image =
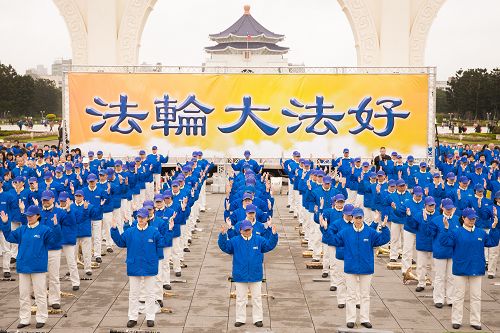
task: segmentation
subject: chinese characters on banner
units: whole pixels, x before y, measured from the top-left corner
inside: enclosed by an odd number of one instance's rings
[[[184,101],[178,104],[176,99],[171,98],[167,93],[164,97],[154,99],[156,123],[150,126],[152,130],[162,129],[164,137],[170,135],[170,129],[175,129],[174,135],[207,135],[207,116],[215,110],[213,106],[206,105],[196,99],[194,94],[189,95]],[[355,114],[355,118],[359,125],[348,132],[355,135],[366,129],[379,136],[386,136],[392,133],[395,125],[395,118],[407,119],[411,111],[393,110],[404,103],[398,98],[387,98],[379,99],[374,103],[382,109],[373,115],[373,109],[369,107],[372,97],[368,96],[363,98],[358,107],[347,110],[347,114]],[[114,123],[110,125],[109,131],[124,134],[129,134],[134,130],[142,134],[142,129],[137,120],[145,120],[150,112],[130,110],[138,107],[138,103],[129,103],[127,94],[121,94],[118,102],[105,103],[100,97],[94,97],[94,103],[99,106],[108,107],[110,111],[104,110],[98,110],[93,107],[86,107],[86,113],[103,119],[91,125],[92,132],[97,132],[104,128],[107,119],[117,117]],[[332,110],[335,106],[331,103],[324,104],[324,96],[315,96],[316,104],[303,104],[294,97],[290,99],[290,104],[298,108],[311,109],[315,111],[309,112],[305,111],[299,114],[287,108],[283,108],[281,112],[284,116],[297,118],[299,122],[287,127],[287,133],[293,133],[301,127],[303,120],[311,119],[304,132],[319,135],[325,135],[330,131],[335,134],[339,134],[334,122],[340,122],[344,117],[346,112],[325,112],[325,109]],[[270,112],[270,106],[252,106],[252,96],[243,96],[243,106],[225,106],[225,112],[241,111],[241,115],[237,121],[231,124],[218,126],[219,131],[226,134],[236,132],[250,118],[263,133],[268,136],[274,135],[280,128],[263,120],[254,112]],[[379,118],[386,118],[386,127],[377,131],[370,123],[372,117]],[[322,122],[325,128],[320,129],[316,127]],[[120,126],[126,119],[129,126]],[[119,111],[113,111],[112,108],[119,108]]]

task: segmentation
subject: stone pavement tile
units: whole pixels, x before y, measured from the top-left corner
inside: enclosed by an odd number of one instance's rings
[[[91,333],[95,332],[94,328],[90,327],[88,328],[75,328],[75,332],[82,333]],[[69,329],[65,328],[53,328],[49,331],[52,333],[67,333]],[[107,328],[107,329],[102,332],[110,333],[109,332],[109,328]],[[38,331],[40,331],[39,329]]]
[[[324,328],[340,326],[345,325],[345,314],[341,315],[331,316],[319,316],[312,314],[312,320],[315,328],[320,328],[318,327]]]
[[[209,297],[207,298],[216,297],[229,297],[230,293],[230,284],[228,284],[228,287],[222,288],[214,288],[216,289],[211,288],[201,287],[197,286],[197,289],[194,290],[193,297],[196,298]]]
[[[192,300],[191,306],[202,307],[206,307],[223,306],[227,307],[229,304],[229,295],[226,295],[222,297],[193,297]]]
[[[226,333],[227,331],[227,327],[225,326],[221,326],[219,327],[185,327],[183,331],[181,332],[186,333]],[[242,332],[244,332],[243,329]]]
[[[222,329],[226,330],[228,321],[228,316],[220,317],[203,316],[193,315],[188,315],[185,325],[186,328],[198,328],[215,329],[217,330]]]
[[[278,327],[272,326],[271,332],[276,333],[316,333],[316,332],[313,327]],[[327,331],[324,332],[326,333],[330,333],[335,332],[330,329]]]
[[[61,328],[72,329],[82,327],[90,327],[97,328],[103,317],[105,313],[102,313],[102,315],[96,316],[88,316],[75,314],[73,315],[68,315],[68,317],[64,317],[59,320],[55,326],[55,328]]]
[[[5,316],[2,312],[2,316],[0,316],[0,331],[1,329],[5,330],[9,327],[15,322],[17,322],[18,318],[19,318],[17,313],[15,316]]]
[[[306,305],[306,301],[304,297],[300,297],[302,298],[273,298],[268,300],[269,308],[272,309],[276,307],[305,307]]]
[[[313,328],[313,325],[310,317],[308,318],[301,318],[285,316],[281,316],[277,317],[278,316],[274,315],[271,318],[271,327],[274,332],[275,327],[276,328],[280,328],[278,327],[285,328]]]
[[[441,323],[436,319],[429,315],[421,316],[423,315],[418,315],[412,316],[408,314],[404,316],[399,316],[396,312],[395,318],[400,327],[404,329],[409,328],[413,328],[417,327],[423,329],[431,329],[442,328]]]
[[[222,305],[218,306],[216,305],[214,306],[191,306],[189,310],[188,315],[204,316],[217,317],[227,316],[228,314],[228,305]]]
[[[466,317],[464,316],[461,328],[458,330],[453,329],[452,326],[451,320],[449,319],[445,321],[441,321],[442,326],[444,326],[447,331],[460,332],[473,332],[471,331],[478,332],[491,332],[491,330],[487,328],[483,323],[482,327],[482,331],[477,331],[470,326],[469,321],[469,317],[468,316]],[[421,327],[416,327],[419,328]]]

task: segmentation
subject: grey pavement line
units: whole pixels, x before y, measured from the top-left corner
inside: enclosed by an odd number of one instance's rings
[[[201,261],[200,266],[196,280],[196,283],[194,284],[194,288],[193,292],[187,313],[186,312],[186,317],[183,328],[183,333],[186,329],[186,322],[190,312],[192,303],[195,296],[194,292],[197,288],[198,283],[200,276],[202,267],[207,255],[207,251],[211,243],[210,241],[211,241],[213,234],[214,228],[216,228],[216,222],[218,214],[219,214],[220,208],[222,201],[218,199],[218,203],[216,212],[212,221],[212,227],[210,230],[210,235],[207,242],[205,250],[203,255],[203,259]],[[212,193],[207,193],[207,200],[209,195],[215,195]],[[228,306],[228,319],[229,317],[229,310],[230,306]],[[226,326],[226,332],[228,329],[228,323]],[[216,194],[214,194],[218,197],[220,195]],[[208,199],[207,202],[208,204]],[[200,220],[201,222],[201,217]],[[228,322],[229,324],[229,319]]]
[[[305,292],[302,285],[302,280],[297,268],[297,263],[292,253],[293,253],[291,249],[290,242],[288,242],[288,248],[295,267],[296,273],[299,279],[300,285],[300,289],[304,298],[305,303],[308,311],[310,320],[312,324],[314,331],[316,331],[315,324],[312,318],[311,312],[309,306]],[[280,222],[282,226],[283,232],[285,235],[287,238],[287,234],[282,221],[280,218]],[[271,314],[271,311],[269,309],[270,320],[270,324],[272,330]],[[276,211],[281,218],[281,216],[278,207],[276,207]],[[298,223],[298,217],[297,219],[293,219],[294,223]],[[300,247],[300,242],[299,245]]]
[[[99,329],[102,322],[106,316],[109,312],[111,308],[115,303],[120,295],[127,286],[128,282],[128,280],[124,285],[122,289],[117,294],[113,302],[108,308],[108,309],[102,318],[97,325],[95,330],[93,331],[95,332]],[[121,252],[125,250],[126,249],[121,249],[108,264],[106,267],[106,268],[118,257]],[[103,270],[101,273],[105,272],[104,271],[104,268]],[[94,282],[93,280],[92,283]]]

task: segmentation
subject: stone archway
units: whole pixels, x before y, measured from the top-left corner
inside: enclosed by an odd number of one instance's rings
[[[424,60],[426,44],[430,28],[438,12],[446,0],[425,0],[418,11],[411,29],[410,40],[410,53],[409,66],[424,66]]]
[[[377,66],[379,61],[379,38],[372,13],[365,0],[337,0],[340,5],[350,24],[354,37],[357,56],[357,66]]]
[[[157,0],[130,0],[127,5],[121,21],[118,37],[118,64],[129,65],[134,65],[138,63],[139,50],[142,33],[150,13],[152,11]]]
[[[72,62],[78,64],[86,64],[88,60],[87,29],[81,10],[75,0],[52,0],[60,12],[66,23],[70,36],[72,51]]]

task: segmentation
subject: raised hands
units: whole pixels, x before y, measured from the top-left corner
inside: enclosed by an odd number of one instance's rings
[[[8,215],[3,211],[0,212],[0,217],[3,223],[7,223],[8,221]]]

